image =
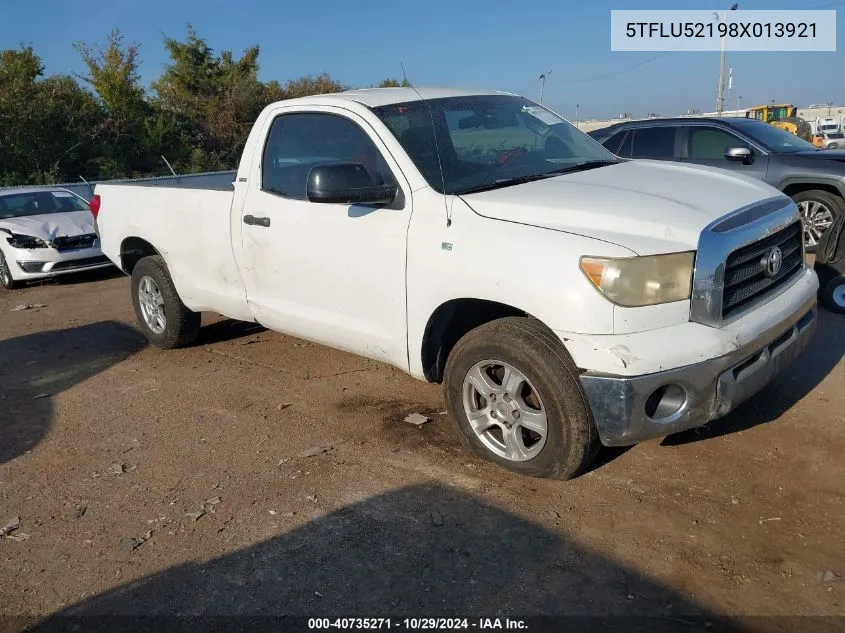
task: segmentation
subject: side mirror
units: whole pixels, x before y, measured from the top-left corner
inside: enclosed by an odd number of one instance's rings
[[[314,166],[308,173],[306,195],[308,201],[316,203],[385,205],[392,203],[396,197],[398,189],[396,185],[376,185],[364,166],[358,163],[346,162],[339,162]]]
[[[746,163],[751,162],[753,155],[752,151],[748,148],[744,147],[732,147],[727,149],[724,155],[727,160]]]

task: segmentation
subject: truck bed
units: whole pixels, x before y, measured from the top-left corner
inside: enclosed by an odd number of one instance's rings
[[[124,241],[128,238],[148,243],[165,260],[180,297],[189,308],[196,311],[215,310],[233,318],[251,319],[232,247],[233,239],[240,240],[240,217],[231,218],[230,213],[234,192],[232,175],[216,174],[200,183],[187,179],[183,182],[106,184],[98,184],[94,192],[101,197],[101,207],[97,219],[103,253],[119,267]],[[233,238],[232,221],[237,231]]]

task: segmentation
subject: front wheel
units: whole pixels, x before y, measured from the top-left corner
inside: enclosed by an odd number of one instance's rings
[[[845,275],[838,275],[828,281],[825,285],[822,291],[821,301],[825,308],[834,313],[841,314],[845,314]]]
[[[6,259],[1,250],[0,253],[0,283],[8,290],[19,288],[21,286],[21,282],[14,280],[12,276]]]
[[[159,256],[149,256],[141,259],[134,268],[131,275],[131,293],[136,316],[143,333],[150,342],[159,347],[167,349],[190,345],[197,339],[201,322],[201,315],[188,309],[181,301],[163,259]]]
[[[458,342],[448,357],[444,385],[446,403],[451,417],[457,424],[463,443],[478,455],[516,472],[533,476],[569,479],[582,472],[594,457],[598,445],[596,428],[573,361],[557,337],[538,321],[528,318],[508,317],[474,328]]]
[[[797,193],[791,197],[796,204],[802,218],[805,249],[809,253],[815,253],[823,234],[833,223],[840,214],[845,212],[845,202],[839,197],[827,191],[821,190],[808,190]]]

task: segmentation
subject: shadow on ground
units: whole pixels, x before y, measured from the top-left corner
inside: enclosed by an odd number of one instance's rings
[[[831,373],[845,354],[845,317],[820,309],[818,327],[807,349],[769,385],[728,415],[700,428],[670,436],[663,440],[663,445],[679,445],[721,436],[748,429],[754,426],[776,420],[806,396]]]
[[[53,397],[64,391],[118,363],[144,347],[145,341],[137,331],[121,323],[108,321],[71,328],[37,333],[0,341],[0,439],[0,465],[31,449],[46,435],[53,420]]]
[[[208,344],[227,341],[248,336],[262,333],[267,331],[266,328],[256,323],[225,318],[202,326],[197,342],[198,345]]]
[[[480,616],[485,617],[568,616],[531,625],[530,631],[747,631],[709,616],[699,605],[643,576],[605,559],[526,520],[461,491],[436,485],[416,485],[358,502],[261,543],[210,561],[179,566],[125,585],[72,606],[40,623],[36,631],[59,630],[77,622],[86,630],[168,630],[180,624],[183,629],[307,631],[307,621],[300,617],[437,617]],[[144,545],[134,554],[144,557]]]

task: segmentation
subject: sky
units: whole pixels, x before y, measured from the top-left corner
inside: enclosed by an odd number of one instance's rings
[[[412,84],[507,90],[539,100],[540,74],[548,74],[543,103],[569,119],[608,118],[621,113],[675,115],[694,107],[706,112],[715,110],[720,54],[705,52],[665,53],[610,51],[610,9],[726,9],[733,0],[716,0],[725,7],[691,0],[637,2],[630,0],[391,0],[229,0],[0,0],[0,49],[31,44],[44,63],[47,74],[78,73],[85,71],[72,43],[101,44],[113,28],[119,28],[127,41],[141,44],[141,76],[146,87],[169,62],[162,43],[165,36],[183,39],[189,22],[211,48],[239,53],[254,43],[260,45],[260,78],[281,80],[326,72],[345,84],[369,86],[386,77],[402,77],[402,63]],[[845,105],[845,3],[821,0],[741,0],[739,9],[837,9],[838,52],[764,53],[727,51],[727,64],[733,68],[733,89],[724,107],[735,108],[739,96],[742,106],[770,103],[772,99],[803,105],[832,102]]]

